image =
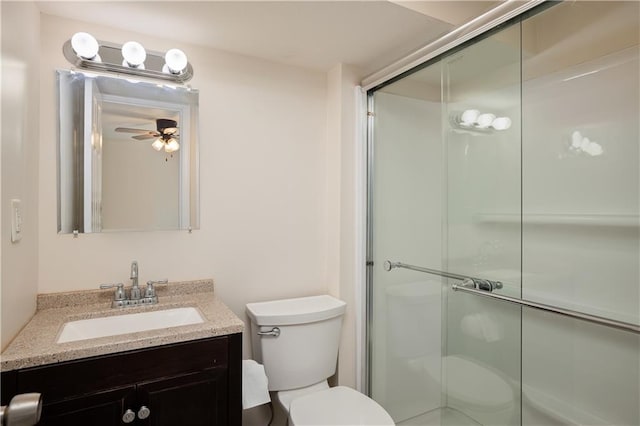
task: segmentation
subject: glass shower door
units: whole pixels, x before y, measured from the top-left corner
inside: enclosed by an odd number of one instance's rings
[[[521,216],[520,26],[514,25],[461,50],[443,59],[443,133],[446,158],[446,221],[443,228],[446,233],[443,264],[445,270],[468,276],[500,282],[502,286],[493,292],[520,298],[521,292]],[[444,333],[442,367],[443,405],[482,425],[520,425],[521,307],[451,290],[451,285],[459,282],[448,280],[444,302]],[[457,424],[454,420],[440,424]]]
[[[368,282],[369,389],[371,396],[383,405],[399,425],[488,426],[640,425],[640,336],[640,120],[640,2],[595,2],[547,2],[510,25],[444,55],[410,74],[370,93],[370,228]],[[484,297],[487,292],[451,288],[461,281],[432,274],[434,270],[501,283],[492,292],[516,303]],[[384,270],[384,261],[394,262],[390,271]]]
[[[441,407],[441,278],[403,269],[388,272],[383,269],[384,260],[398,261],[442,269],[442,207],[443,182],[440,65],[435,64],[377,92],[370,99],[370,107],[375,113],[373,120],[374,139],[370,148],[374,153],[370,186],[372,247],[370,255],[374,265],[369,266],[369,340],[370,394],[389,412],[396,422],[405,421]]]
[[[373,93],[368,103],[372,115],[370,208],[369,325],[369,392],[392,416],[399,425],[511,425],[520,424],[520,307],[451,291],[450,286],[458,281],[403,268],[385,271],[385,260],[502,282],[501,292],[520,298],[520,213],[521,197],[519,25],[482,40]],[[509,226],[496,226],[495,217],[509,217]]]

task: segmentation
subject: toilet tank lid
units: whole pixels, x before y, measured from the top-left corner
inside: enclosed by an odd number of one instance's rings
[[[252,322],[260,326],[272,326],[301,324],[320,321],[336,317],[344,314],[346,307],[345,302],[328,295],[314,296],[270,301],[264,302],[250,303],[246,305],[246,311]]]

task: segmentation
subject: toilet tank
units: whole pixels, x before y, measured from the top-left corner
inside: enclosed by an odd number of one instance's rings
[[[335,373],[342,321],[347,303],[327,295],[316,296],[246,304],[246,310],[251,322],[251,337],[254,359],[264,365],[269,385],[269,390],[274,391],[294,389],[308,386],[325,380]],[[277,327],[280,335],[259,335],[258,332],[268,332]]]

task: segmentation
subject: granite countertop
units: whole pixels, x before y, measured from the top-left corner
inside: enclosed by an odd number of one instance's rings
[[[95,290],[47,294],[38,295],[37,310],[33,317],[0,356],[0,370],[4,372],[18,369],[155,346],[237,333],[241,333],[244,328],[243,322],[222,302],[214,294],[213,280],[201,280],[198,281],[177,282],[156,286],[159,303],[154,305],[122,308],[110,308],[114,290]],[[179,307],[195,307],[204,319],[203,323],[97,338],[64,343],[55,343],[65,322],[83,319],[174,308]]]

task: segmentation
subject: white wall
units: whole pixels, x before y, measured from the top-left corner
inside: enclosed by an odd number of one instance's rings
[[[344,64],[338,64],[328,73],[327,146],[330,158],[327,164],[327,179],[329,195],[328,211],[330,232],[328,254],[328,273],[329,293],[347,302],[341,339],[337,376],[339,384],[356,388],[356,316],[359,315],[356,292],[357,290],[358,268],[364,268],[364,259],[357,259],[356,239],[360,236],[357,227],[362,223],[356,223],[356,206],[363,194],[357,192],[363,189],[356,180],[355,165],[357,156],[361,154],[355,150],[362,148],[356,140],[356,102],[355,87],[358,83],[360,76],[357,69]]]
[[[140,281],[166,277],[173,281],[212,277],[215,281],[217,294],[245,322],[244,305],[249,302],[324,293],[328,290],[327,268],[328,225],[327,220],[326,78],[324,74],[190,45],[177,44],[169,40],[145,36],[51,16],[42,15],[42,65],[40,172],[40,253],[38,290],[43,293],[96,288],[101,282],[128,282],[130,261],[136,259],[140,266]],[[200,89],[200,163],[201,229],[190,233],[177,231],[113,233],[82,235],[78,238],[56,234],[56,145],[51,135],[56,126],[55,68],[69,68],[60,48],[73,33],[87,29],[99,39],[120,43],[135,39],[151,50],[162,51],[175,46],[186,51],[195,70],[192,86]],[[248,338],[244,345],[244,357],[251,356]]]
[[[102,229],[107,230],[142,229],[178,229],[180,225],[180,163],[184,150],[179,150],[170,156],[163,151],[157,153],[151,146],[151,142],[144,143],[131,143],[130,133],[123,137],[102,139],[102,191],[101,195]]]
[[[4,2],[0,2],[2,21],[2,131],[2,193],[1,230],[0,234],[2,255],[1,268],[1,348],[5,347],[29,319],[35,310],[38,274],[38,195],[38,163],[39,77],[38,73],[39,59],[39,14],[33,2]],[[11,244],[11,226],[10,201],[14,198],[22,199],[23,240]]]

